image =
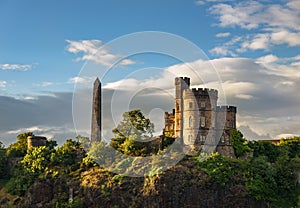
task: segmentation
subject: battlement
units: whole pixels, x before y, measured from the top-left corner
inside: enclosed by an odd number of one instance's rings
[[[175,109],[172,109],[172,112],[168,113],[170,112],[165,112],[165,117],[174,116],[175,116]]]
[[[179,79],[185,82],[188,87],[190,86],[190,78],[188,77],[176,77],[175,80],[179,80]]]
[[[202,96],[208,96],[212,98],[217,98],[218,96],[218,91],[216,89],[200,88],[192,88],[192,91],[195,97]]]
[[[217,106],[216,110],[219,112],[232,112],[236,113],[237,111],[237,107],[233,106]]]

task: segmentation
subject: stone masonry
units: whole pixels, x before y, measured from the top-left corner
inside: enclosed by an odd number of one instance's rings
[[[186,77],[177,77],[175,80],[175,108],[171,113],[165,112],[165,120],[164,135],[171,136],[181,140],[182,143],[191,147],[192,149],[197,151],[202,148],[204,144],[216,147],[216,150],[222,155],[229,156],[233,156],[233,149],[230,142],[230,131],[236,128],[236,116],[237,108],[234,106],[217,106],[218,94],[218,90],[203,88],[195,89],[197,88],[190,89],[190,78]]]
[[[101,111],[101,83],[99,79],[100,78],[97,78],[94,83],[93,94],[92,113],[91,133],[91,143],[101,141],[101,130],[102,126]]]

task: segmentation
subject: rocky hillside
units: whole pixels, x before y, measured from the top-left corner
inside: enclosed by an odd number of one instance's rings
[[[49,175],[45,178],[37,180],[29,189],[21,200],[17,203],[17,207],[26,207],[30,208],[39,207],[62,207],[66,206],[75,207],[153,207],[263,207],[267,207],[265,203],[256,200],[250,196],[241,178],[236,177],[223,187],[203,171],[198,168],[196,163],[191,160],[186,160],[167,171],[161,174],[151,177],[139,178],[125,177],[110,173],[99,167],[95,167],[86,171],[67,177],[54,177]]]

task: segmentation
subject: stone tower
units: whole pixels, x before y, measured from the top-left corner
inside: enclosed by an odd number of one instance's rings
[[[176,77],[175,80],[175,130],[174,134],[175,138],[183,138],[183,96],[183,92],[185,89],[189,89],[190,85],[190,78],[186,77]]]
[[[100,78],[97,78],[94,83],[93,94],[92,113],[91,133],[91,143],[99,141],[101,141],[102,120],[101,117],[101,83],[99,79]]]
[[[194,150],[198,151],[201,147],[210,148],[215,148],[217,145],[217,151],[221,154],[227,156],[233,155],[233,149],[230,140],[230,133],[232,129],[236,129],[236,116],[237,108],[234,106],[217,106],[218,96],[218,91],[214,89],[200,88],[194,88],[190,89],[190,78],[186,77],[175,77],[175,109],[173,109],[172,113],[165,112],[165,127],[163,131],[164,135],[172,136],[177,139],[179,138],[184,145],[189,146]]]

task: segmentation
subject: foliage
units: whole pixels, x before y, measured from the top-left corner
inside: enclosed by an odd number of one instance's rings
[[[202,170],[203,170],[215,180],[222,186],[225,186],[230,180],[233,176],[234,170],[231,161],[233,161],[229,158],[226,158],[221,156],[217,153],[213,153],[208,157],[206,161],[200,163],[199,166]]]
[[[233,129],[230,134],[230,139],[232,143],[234,149],[234,153],[237,158],[238,158],[245,155],[249,152],[251,151],[251,149],[248,145],[246,140],[243,136],[243,135],[240,131]]]
[[[102,141],[98,142],[93,142],[89,151],[87,154],[88,154],[88,158],[90,158],[95,161],[98,165],[104,164],[107,162],[111,163],[111,160],[112,162],[114,156],[114,152],[112,151],[111,147],[106,147],[105,143]]]
[[[21,164],[18,164],[14,169],[12,177],[9,180],[6,184],[6,187],[8,191],[10,194],[19,195],[19,196],[24,195],[28,188],[33,184],[36,179],[36,175],[32,173],[25,170]]]
[[[126,138],[130,136],[135,135],[140,139],[151,138],[154,130],[154,124],[150,122],[150,119],[147,119],[140,110],[131,110],[133,111],[125,112],[123,115],[123,119],[118,126],[114,129],[112,131],[115,135],[115,137],[120,138]]]
[[[82,148],[85,148],[83,149],[88,150],[90,147],[90,139],[88,137],[80,136],[82,135],[78,135],[76,136],[77,142],[79,142],[81,144]]]
[[[251,142],[247,143],[240,132],[237,131],[233,133],[233,141],[235,149],[235,154],[240,157],[245,154],[251,149],[253,149],[253,158],[250,160],[242,160],[231,158],[223,157],[216,153],[206,157],[206,160],[197,162],[197,167],[204,171],[215,181],[219,184],[228,188],[231,184],[242,183],[244,188],[246,188],[249,194],[257,200],[262,200],[270,203],[270,207],[296,207],[299,202],[300,187],[297,183],[297,174],[300,170],[299,147],[300,142],[298,137],[288,140],[282,140],[278,146],[265,142]],[[74,168],[69,168],[75,165],[79,166],[79,161],[84,168],[96,167],[95,162],[102,163],[112,162],[115,156],[115,161],[112,167],[121,172],[129,171],[129,168],[137,172],[142,172],[146,169],[150,169],[150,176],[159,174],[168,162],[166,157],[162,160],[154,160],[150,163],[141,163],[141,157],[130,157],[122,155],[118,157],[102,142],[97,142],[93,143],[86,157],[84,150],[83,145],[78,142],[71,140],[67,140],[62,146],[55,149],[56,141],[47,142],[47,146],[35,148],[26,149],[27,153],[21,161],[14,169],[12,177],[8,181],[6,186],[10,194],[23,195],[38,177],[43,177],[50,173],[56,174],[55,178],[62,177],[61,170],[65,171],[67,166],[70,177],[79,177],[75,173],[81,173],[79,170],[75,171]],[[137,141],[138,134],[134,134],[126,137],[119,135],[113,139],[110,145],[118,148],[118,150],[130,155],[144,155],[149,152],[151,148],[145,143]],[[111,184],[122,186],[127,180],[121,175],[115,175],[107,181],[99,184],[100,191],[105,196],[112,194],[114,189],[110,187]],[[61,198],[53,202],[53,206],[62,207],[83,207],[84,205],[80,199],[75,197],[71,205],[68,201],[68,195],[65,193],[60,193]],[[161,139],[161,146],[165,148],[174,142],[174,139],[166,137]],[[5,157],[5,148],[0,144],[0,169]],[[26,146],[20,144],[27,135],[23,134],[18,141],[19,149],[10,148],[21,152],[19,147]],[[195,171],[189,170],[192,175]],[[192,159],[188,156],[186,160]],[[188,168],[195,168],[191,166]]]
[[[55,165],[66,166],[74,164],[77,162],[79,162],[79,158],[82,157],[83,159],[84,155],[84,152],[79,142],[73,141],[75,140],[68,139],[61,147],[57,148],[56,152],[52,155],[51,160],[52,164]]]
[[[253,157],[256,158],[262,156],[266,156],[268,161],[269,162],[274,163],[279,155],[280,155],[280,151],[278,147],[270,142],[262,142],[252,141],[248,143],[249,147],[253,149]]]
[[[265,156],[261,156],[256,158],[252,161],[251,165],[248,170],[247,177],[244,178],[246,182],[246,188],[250,191],[251,195],[255,197],[258,200],[263,200],[274,201],[276,196],[275,189],[276,191],[276,185],[277,185],[274,177],[276,173],[276,172],[273,166],[272,166],[267,162],[267,158]]]
[[[146,118],[140,110],[132,110],[123,114],[123,119],[118,126],[111,131],[116,135],[111,140],[110,146],[122,153],[133,156],[145,156],[149,154],[153,153],[159,149],[155,149],[150,140],[152,138],[152,134],[154,130],[154,125],[150,121],[150,120]]]
[[[27,151],[27,137],[29,136],[33,136],[33,133],[31,132],[25,132],[27,133],[19,134],[17,137],[17,142],[10,145],[7,149],[6,153],[8,157],[24,157],[26,155]]]
[[[48,149],[53,149],[57,146],[57,142],[54,140],[47,140],[46,143],[46,147],[50,148]]]
[[[6,151],[2,142],[0,140],[0,179],[4,178],[8,175],[7,173],[8,171],[7,166],[7,162]]]
[[[31,147],[28,151],[28,152],[25,156],[21,162],[21,163],[26,171],[30,172],[35,175],[38,175],[44,172],[47,168],[50,163],[51,153],[53,152],[49,147],[45,146],[40,146],[42,147]]]
[[[289,153],[289,157],[291,158],[300,157],[300,136],[296,136],[293,138],[285,139],[281,139],[279,146],[281,147],[285,147],[284,146],[288,148]]]
[[[175,140],[175,138],[166,136],[165,135],[162,139],[161,149],[164,149],[173,144]]]

